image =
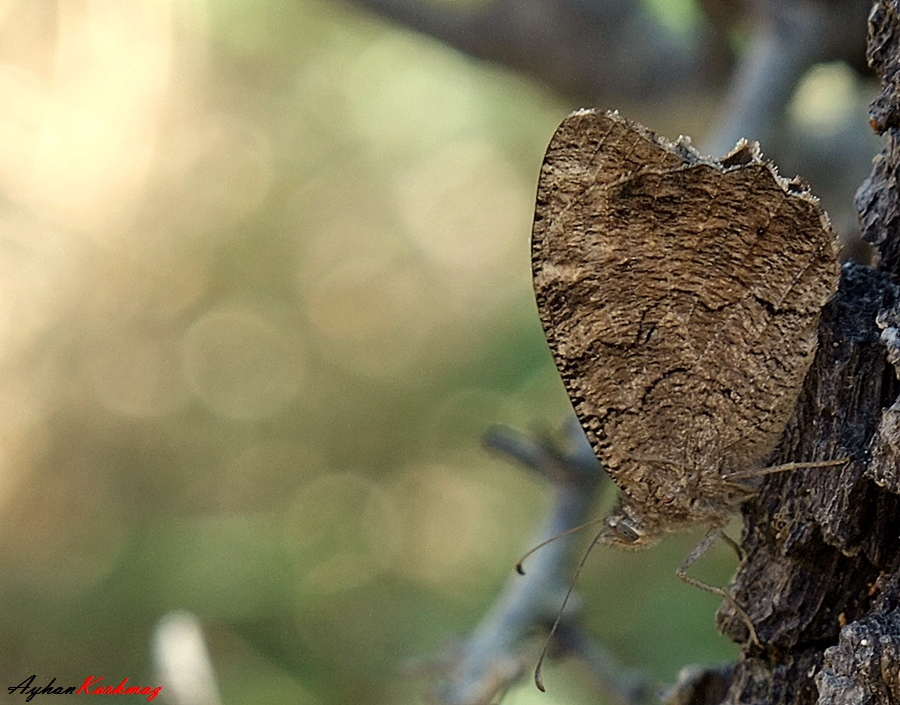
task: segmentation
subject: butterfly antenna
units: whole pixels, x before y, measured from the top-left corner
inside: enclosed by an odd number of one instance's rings
[[[577,532],[593,524],[597,523],[601,519],[594,519],[562,532],[551,537],[539,543],[530,549],[523,555],[518,560],[515,565],[515,570],[521,575],[526,575],[522,563],[529,557],[543,547],[557,540]]]
[[[594,537],[578,563],[569,586],[544,645],[534,672],[534,679],[536,687],[542,692],[546,692],[542,676],[542,667],[546,657],[553,638],[561,622],[566,607],[572,595],[581,572],[594,546],[598,543],[603,531],[601,531]],[[583,528],[586,524],[570,529],[568,533]]]

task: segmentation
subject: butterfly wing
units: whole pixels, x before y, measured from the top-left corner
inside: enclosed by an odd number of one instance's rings
[[[815,351],[820,310],[836,290],[839,273],[835,238],[816,200],[796,185],[778,177],[773,167],[759,159],[754,146],[743,144],[720,163],[703,159],[684,144],[671,144],[615,114],[581,110],[565,120],[552,139],[541,170],[532,240],[534,287],[542,324],[570,399],[595,451],[612,477],[635,502],[685,503],[684,490],[693,488],[714,494],[726,472],[764,463],[781,436]]]

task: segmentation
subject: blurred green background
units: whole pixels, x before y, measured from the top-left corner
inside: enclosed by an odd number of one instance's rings
[[[438,44],[327,0],[5,0],[0,6],[0,486],[0,702],[20,702],[5,691],[34,672],[37,683],[80,684],[88,674],[155,684],[150,646],[155,622],[170,609],[187,609],[201,618],[224,704],[416,703],[425,685],[401,674],[404,663],[435,653],[477,623],[523,549],[550,496],[539,480],[481,450],[480,435],[493,422],[520,428],[557,424],[570,409],[542,336],[532,297],[528,246],[535,185],[544,149],[559,121],[575,106],[511,73],[473,61]],[[697,534],[676,536],[646,553],[595,552],[580,582],[586,621],[622,661],[670,681],[686,663],[729,659],[734,648],[714,630],[716,598],[678,582],[673,571],[698,539]],[[526,683],[510,692],[507,703],[596,703],[593,683],[576,665],[550,665],[547,696]],[[698,566],[697,577],[724,585],[737,561],[718,546]],[[650,123],[671,136],[705,124],[695,103]]]

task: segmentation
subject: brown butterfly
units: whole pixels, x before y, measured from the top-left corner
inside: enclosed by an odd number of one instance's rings
[[[722,160],[703,158],[684,138],[673,144],[614,112],[574,112],[560,125],[548,148],[540,174],[532,239],[532,262],[536,299],[544,330],[574,409],[596,454],[622,492],[594,542],[637,548],[653,543],[663,533],[706,524],[712,531],[678,570],[681,577],[698,585],[683,573],[745,501],[753,496],[790,416],[817,348],[819,312],[836,291],[840,272],[836,239],[825,214],[802,182],[781,178],[772,164],[761,160],[757,144],[742,141]],[[770,468],[821,466],[828,461]],[[754,639],[753,626],[738,607]]]

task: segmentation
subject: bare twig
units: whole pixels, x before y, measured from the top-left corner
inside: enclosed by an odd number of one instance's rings
[[[813,63],[820,60],[820,50],[825,23],[824,8],[816,4],[789,0],[758,0],[752,4],[756,20],[752,22],[749,45],[730,79],[723,112],[717,122],[717,127],[709,142],[710,154],[726,154],[741,137],[766,143],[781,123],[786,105],[800,79]]]
[[[508,67],[536,79],[555,90],[590,104],[640,100],[651,94],[659,101],[713,81],[720,72],[710,65],[704,48],[711,44],[706,37],[679,37],[660,24],[643,3],[626,0],[494,0],[467,12],[417,0],[350,0],[355,4],[369,9],[396,22],[433,37],[472,56]]]
[[[544,633],[559,609],[578,545],[570,535],[550,542],[528,561],[525,575],[512,575],[505,588],[481,622],[445,661],[442,682],[433,689],[432,698],[446,705],[480,705],[489,701],[520,678],[536,657],[530,639],[537,632]],[[574,417],[566,425],[561,444],[547,437],[537,441],[502,427],[491,428],[485,439],[487,447],[512,459],[553,482],[554,491],[551,506],[532,543],[538,543],[557,536],[586,522],[599,482],[605,476]],[[605,688],[619,703],[636,703],[650,690],[637,675],[622,676],[610,655],[579,632],[570,613],[566,613],[556,649],[582,659]]]

